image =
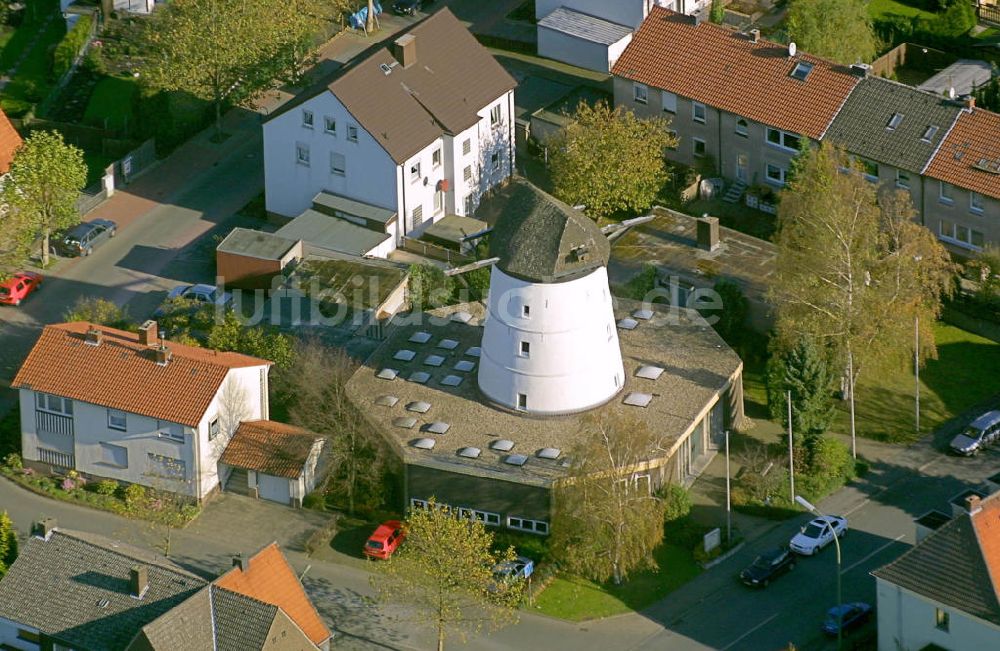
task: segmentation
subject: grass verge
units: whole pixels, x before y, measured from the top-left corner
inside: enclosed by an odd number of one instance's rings
[[[118,77],[108,77],[103,79],[95,86],[84,113],[84,121],[88,124],[93,124],[110,130],[123,130],[130,126],[134,120],[134,108],[138,95],[138,87],[135,79]]]
[[[868,7],[869,14],[873,21],[883,19],[889,16],[896,15],[910,17],[915,17],[934,18],[936,14],[917,7],[894,0],[870,0]]]

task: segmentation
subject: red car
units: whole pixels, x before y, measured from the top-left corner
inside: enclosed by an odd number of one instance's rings
[[[386,560],[393,554],[405,538],[405,533],[402,522],[394,519],[381,524],[369,538],[366,543],[363,551],[366,556]]]
[[[31,272],[19,272],[14,274],[6,280],[0,281],[0,304],[8,304],[16,306],[20,305],[25,298],[39,287],[42,281],[42,275]]]

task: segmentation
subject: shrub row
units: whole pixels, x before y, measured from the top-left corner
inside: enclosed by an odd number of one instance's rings
[[[83,15],[74,26],[63,38],[55,49],[53,57],[53,75],[57,80],[70,69],[74,60],[86,43],[90,35],[92,27],[92,18],[88,15]]]

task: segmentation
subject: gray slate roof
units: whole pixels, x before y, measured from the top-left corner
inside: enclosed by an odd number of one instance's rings
[[[36,628],[66,644],[82,651],[122,651],[142,627],[173,608],[205,586],[205,581],[159,556],[97,536],[56,529],[47,540],[33,537],[26,542],[18,558],[0,583],[0,617]],[[138,564],[148,568],[149,587],[142,599],[133,598],[129,592],[130,568]]]
[[[860,81],[853,90],[828,130],[825,138],[843,146],[849,151],[876,162],[896,167],[917,174],[923,171],[959,114],[961,107],[941,97],[881,77],[870,77]],[[921,139],[928,127],[933,125],[939,127],[929,143]],[[887,126],[895,113],[903,116],[898,126],[890,131]]]
[[[376,206],[324,191],[319,193],[312,199],[313,207],[318,211],[337,216],[341,214],[358,217],[368,221],[372,221],[384,224],[390,223],[396,216],[395,211]]]
[[[392,236],[388,233],[375,231],[342,219],[328,215],[312,209],[308,209],[276,232],[279,237],[295,240],[301,240],[308,244],[324,249],[354,255],[364,255]]]
[[[996,624],[1000,624],[1000,605],[971,518],[966,514],[962,514],[932,533],[893,562],[872,572],[874,576],[939,602]]]
[[[521,178],[516,178],[483,203],[476,214],[495,224],[490,237],[490,257],[500,257],[497,266],[507,274],[529,281],[550,283],[572,279],[601,266],[606,266],[610,255],[610,244],[593,220]]]
[[[249,651],[263,648],[267,640],[268,633],[279,610],[276,606],[264,603],[243,595],[213,586],[211,590],[212,600],[212,608],[211,615],[215,623],[216,637],[216,651]]]
[[[605,45],[612,45],[632,34],[632,28],[563,7],[559,7],[537,22],[538,26],[560,32],[581,39]]]

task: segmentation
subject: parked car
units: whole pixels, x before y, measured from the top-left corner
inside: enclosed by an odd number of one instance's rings
[[[425,6],[431,4],[433,0],[399,0],[393,4],[393,10],[396,14],[413,16],[419,11],[423,10]]]
[[[39,288],[43,278],[41,275],[33,272],[18,272],[5,280],[0,282],[0,304],[7,304],[15,306],[19,306],[26,297],[34,291]]]
[[[832,542],[834,536],[841,537],[846,533],[848,526],[846,518],[839,516],[824,516],[815,518],[802,528],[790,541],[789,548],[796,553],[810,556],[815,554]]]
[[[758,556],[751,565],[740,573],[740,580],[745,584],[751,587],[767,587],[772,580],[795,568],[795,559],[787,546],[782,546]]]
[[[995,410],[985,413],[976,419],[960,434],[955,437],[950,444],[951,451],[963,456],[973,456],[989,445],[997,441],[1000,436],[1000,411]]]
[[[57,255],[68,256],[89,256],[97,246],[116,235],[117,229],[116,223],[110,220],[102,219],[97,219],[87,222],[83,222],[64,232],[54,237],[52,247]]]
[[[832,637],[837,636],[838,627],[844,634],[861,626],[870,619],[873,613],[873,607],[869,604],[862,602],[852,602],[838,605],[828,610],[827,616],[821,628],[824,633]]]
[[[498,580],[511,580],[526,579],[532,575],[534,566],[533,561],[527,557],[521,556],[517,556],[514,560],[498,563],[493,569],[494,577]]]
[[[234,299],[230,292],[221,292],[217,286],[202,284],[194,285],[182,285],[174,287],[168,294],[166,301],[180,299],[189,300],[201,305],[213,304],[223,307],[229,307]],[[154,312],[154,317],[162,317],[167,311],[163,305]]]
[[[373,533],[366,542],[363,552],[368,557],[386,560],[396,551],[405,538],[405,533],[402,522],[397,520],[391,520],[382,523]]]

